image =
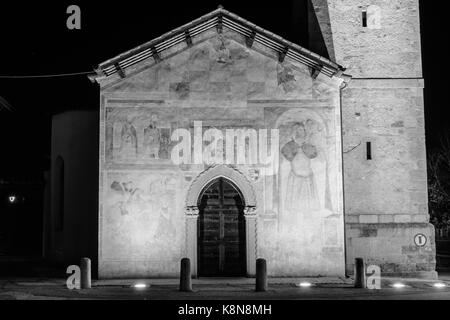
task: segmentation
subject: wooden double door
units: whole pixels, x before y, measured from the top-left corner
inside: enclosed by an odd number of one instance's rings
[[[244,203],[243,198],[238,189],[230,182],[223,178],[219,178],[210,184],[203,192],[199,200],[198,255],[198,272],[199,276],[219,277],[236,276],[246,276],[246,265],[245,230]]]

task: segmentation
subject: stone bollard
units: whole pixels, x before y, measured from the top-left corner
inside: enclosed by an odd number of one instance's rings
[[[267,277],[267,269],[266,260],[264,259],[257,259],[256,262],[256,286],[255,291],[258,292],[262,292],[267,291],[268,284]]]
[[[180,281],[180,285],[179,290],[183,292],[192,292],[191,274],[191,270],[190,259],[188,258],[184,258],[181,260]]]
[[[365,289],[366,287],[366,281],[365,264],[363,258],[356,258],[355,261],[355,285],[354,283],[355,288],[360,288]]]
[[[81,275],[80,283],[81,289],[90,289],[91,287],[91,260],[88,258],[82,258],[80,263]]]

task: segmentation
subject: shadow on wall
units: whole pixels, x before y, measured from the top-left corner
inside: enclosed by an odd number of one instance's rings
[[[333,61],[336,61],[332,36],[332,32],[327,0],[308,0],[308,19],[309,49],[314,52]]]

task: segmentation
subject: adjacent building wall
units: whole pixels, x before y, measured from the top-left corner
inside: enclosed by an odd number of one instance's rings
[[[53,116],[52,125],[51,168],[51,204],[50,216],[46,224],[50,236],[47,256],[57,262],[67,264],[79,264],[80,258],[87,257],[92,259],[94,270],[96,270],[97,250],[97,236],[98,214],[97,206],[98,196],[98,111],[67,111]]]

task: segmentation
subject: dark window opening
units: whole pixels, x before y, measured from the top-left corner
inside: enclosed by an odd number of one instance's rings
[[[372,153],[371,142],[367,142],[366,144],[367,156],[367,160],[372,160]]]
[[[362,25],[363,27],[367,27],[367,11],[364,10],[362,13]]]

